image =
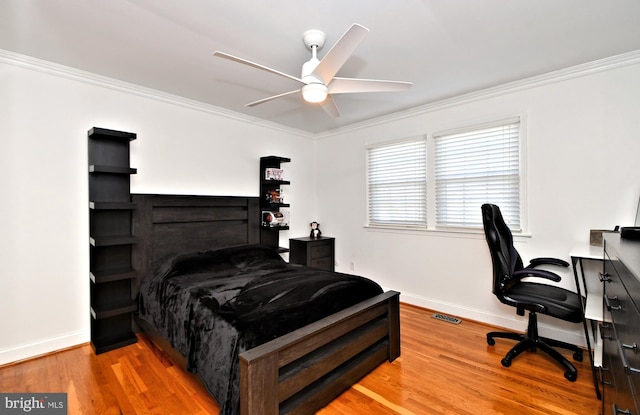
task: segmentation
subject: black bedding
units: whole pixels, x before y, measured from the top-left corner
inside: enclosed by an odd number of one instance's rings
[[[141,285],[139,301],[140,317],[155,327],[186,358],[188,371],[197,372],[221,407],[220,414],[239,414],[239,354],[254,347],[381,293],[381,287],[372,281],[358,276],[318,270],[286,263],[276,251],[251,245],[208,251],[182,253],[166,259],[151,274],[146,276]]]

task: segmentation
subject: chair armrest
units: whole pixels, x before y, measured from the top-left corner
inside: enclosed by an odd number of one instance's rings
[[[531,260],[527,268],[531,268],[536,267],[540,265],[555,265],[565,267],[569,267],[569,263],[561,259],[549,257],[541,257],[539,258],[535,258]]]
[[[555,282],[561,281],[561,277],[554,273],[546,270],[529,268],[525,268],[514,272],[513,275],[520,279],[527,277],[539,277],[551,280]]]

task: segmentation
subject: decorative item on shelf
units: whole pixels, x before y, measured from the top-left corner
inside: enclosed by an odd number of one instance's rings
[[[288,220],[283,212],[275,211],[262,211],[262,225],[266,227],[283,227],[288,226]]]
[[[321,231],[319,227],[320,225],[318,222],[314,221],[310,223],[311,229],[310,238],[319,238],[321,235]]]
[[[278,168],[266,168],[265,171],[265,180],[282,181],[284,180],[284,177],[283,170]]]
[[[283,200],[280,189],[271,189],[273,190],[268,190],[265,196],[266,200],[270,203],[283,203]]]

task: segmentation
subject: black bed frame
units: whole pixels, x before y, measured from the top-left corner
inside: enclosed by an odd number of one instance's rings
[[[240,399],[242,415],[313,414],[384,361],[394,361],[400,353],[399,292],[388,291],[240,354]],[[167,255],[194,250],[214,249],[238,245],[259,243],[259,202],[257,197],[157,195],[135,194],[131,196],[136,205],[133,216],[133,232],[138,241],[133,250],[133,265],[141,279],[154,264]],[[184,368],[184,360],[154,328],[138,321],[139,326],[150,338],[179,365]]]

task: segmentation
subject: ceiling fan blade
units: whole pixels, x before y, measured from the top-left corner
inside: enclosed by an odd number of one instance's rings
[[[328,92],[331,94],[354,93],[371,92],[389,92],[406,91],[413,85],[411,82],[382,80],[367,79],[345,78],[335,77],[328,87]]]
[[[331,95],[328,95],[326,99],[320,104],[327,114],[334,118],[339,118],[340,114],[336,104],[334,100],[332,99]]]
[[[282,76],[299,82],[304,84],[304,82],[299,78],[276,70],[235,56],[219,51],[215,51],[212,55],[250,66],[259,69]]]
[[[320,79],[327,85],[362,41],[370,30],[358,24],[353,24],[327,53],[311,74]]]
[[[295,93],[299,93],[301,91],[298,89],[291,91],[280,94],[262,99],[244,105],[247,107],[251,107],[273,100],[282,97],[290,95]]]

